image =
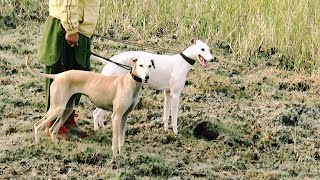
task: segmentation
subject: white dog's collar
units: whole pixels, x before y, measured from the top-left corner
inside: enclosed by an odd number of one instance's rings
[[[196,61],[188,57],[182,53],[180,53],[180,54],[184,60],[185,60],[191,65],[193,65]]]

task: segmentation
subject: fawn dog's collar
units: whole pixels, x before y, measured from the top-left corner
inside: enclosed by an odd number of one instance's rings
[[[142,79],[139,77],[133,74],[131,70],[130,72],[131,76],[134,80],[138,82],[142,82]]]

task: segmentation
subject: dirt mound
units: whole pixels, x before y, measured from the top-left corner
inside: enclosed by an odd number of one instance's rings
[[[198,138],[202,138],[208,140],[216,140],[219,135],[219,132],[217,126],[207,121],[205,121],[197,124],[193,130],[193,135]]]

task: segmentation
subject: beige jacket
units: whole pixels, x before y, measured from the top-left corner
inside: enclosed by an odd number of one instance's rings
[[[99,16],[100,0],[49,0],[49,15],[55,18],[60,19],[63,27],[66,31],[67,34],[73,34],[78,32],[90,38],[93,33]]]

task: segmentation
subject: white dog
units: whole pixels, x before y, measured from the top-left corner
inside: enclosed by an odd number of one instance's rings
[[[207,44],[206,44],[200,40],[191,40],[192,44],[179,54],[171,55],[161,55],[140,51],[133,51],[121,53],[110,58],[112,61],[131,66],[133,65],[130,59],[147,56],[154,60],[154,65],[158,68],[150,70],[150,78],[147,84],[150,87],[155,89],[164,91],[164,106],[163,121],[165,130],[168,130],[168,121],[171,113],[173,131],[177,135],[177,121],[179,105],[179,98],[185,84],[187,74],[193,65],[197,60],[200,62],[201,66],[206,68],[208,66],[207,61],[213,62],[217,59],[213,57]],[[91,59],[98,61],[105,64],[102,73],[104,75],[121,75],[128,71],[112,63],[107,63],[102,59],[96,56],[91,56]],[[104,127],[104,119],[105,111],[98,108],[93,111],[94,125],[94,130],[98,130],[98,123]]]
[[[74,94],[80,93],[86,95],[96,106],[105,110],[113,110],[112,117],[111,115],[113,127],[112,143],[113,157],[121,153],[121,150],[124,143],[125,133],[125,128],[128,115],[131,112],[138,101],[138,94],[142,85],[142,81],[147,82],[149,78],[149,73],[150,69],[155,68],[152,60],[147,57],[145,59],[141,58],[129,60],[134,64],[132,70],[120,76],[105,76],[98,73],[76,70],[71,70],[56,74],[47,74],[34,71],[29,65],[29,56],[26,57],[26,66],[31,73],[42,77],[49,78],[54,80],[50,87],[50,108],[43,118],[34,124],[35,136],[35,141],[39,143],[39,131],[49,122],[57,119],[53,125],[49,130],[53,142],[57,142],[57,134],[60,128],[65,122],[73,110],[75,98]]]

